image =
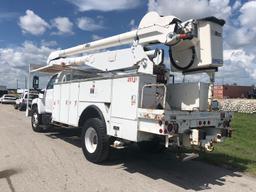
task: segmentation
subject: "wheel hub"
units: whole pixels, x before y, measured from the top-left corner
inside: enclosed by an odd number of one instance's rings
[[[94,153],[96,151],[98,142],[98,137],[97,133],[94,128],[90,127],[86,130],[85,137],[85,144],[86,148],[89,153]]]
[[[38,124],[38,117],[37,113],[34,113],[33,116],[33,125],[35,128]]]

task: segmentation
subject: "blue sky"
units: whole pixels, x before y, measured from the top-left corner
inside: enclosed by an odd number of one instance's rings
[[[131,28],[130,23],[134,18],[137,22],[147,11],[146,1],[141,1],[135,8],[127,9],[123,9],[115,8],[117,9],[112,11],[92,10],[80,11],[78,7],[68,1],[62,0],[43,0],[39,1],[31,0],[23,0],[22,2],[17,0],[2,0],[0,10],[0,26],[1,28],[0,33],[1,47],[5,47],[19,45],[26,41],[32,41],[35,43],[39,43],[42,41],[56,41],[58,47],[68,47],[73,46],[78,43],[86,42],[92,40],[92,35],[96,35],[102,37],[110,36],[121,32],[125,32]],[[28,31],[22,33],[22,29],[19,24],[20,23],[19,18],[25,15],[27,10],[33,11],[34,14],[37,15],[50,25],[53,25],[52,22],[55,18],[62,17],[67,17],[72,24],[73,22],[72,31],[73,33],[66,32],[61,34],[53,34],[59,31],[57,28],[53,26],[47,27],[44,33],[38,35],[34,35]],[[96,24],[102,25],[102,28],[89,31],[80,29],[77,25],[78,19],[84,17],[93,19]],[[135,0],[130,2],[136,2]]]
[[[142,17],[149,11],[156,11],[163,15],[174,15],[184,20],[192,18],[198,18],[213,15],[225,19],[227,23],[224,29],[224,48],[225,64],[217,76],[217,83],[230,83],[235,82],[239,84],[255,84],[256,78],[256,52],[255,48],[256,44],[256,1],[224,0],[126,0],[110,0],[106,1],[98,0],[22,0],[1,0],[0,13],[0,83],[9,87],[16,87],[16,79],[20,80],[20,86],[22,87],[29,63],[45,63],[48,55],[52,51],[57,49],[71,47],[83,43],[117,34],[135,29]]]

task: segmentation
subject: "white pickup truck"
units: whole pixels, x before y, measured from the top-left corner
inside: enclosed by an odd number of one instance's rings
[[[22,111],[26,109],[27,107],[27,101],[28,103],[28,107],[31,107],[32,100],[38,97],[38,94],[36,93],[31,92],[28,94],[27,90],[26,92],[22,93],[16,100],[16,103],[14,104],[14,108],[19,110]],[[29,95],[29,99],[28,96]]]

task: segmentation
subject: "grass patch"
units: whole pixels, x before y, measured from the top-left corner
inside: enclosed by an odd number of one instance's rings
[[[215,150],[211,153],[201,154],[201,159],[213,164],[226,167],[226,168],[235,169],[243,172],[247,172],[253,175],[256,175],[256,114],[249,114],[235,113],[231,123],[233,130],[232,138],[228,138],[222,143],[215,145]]]

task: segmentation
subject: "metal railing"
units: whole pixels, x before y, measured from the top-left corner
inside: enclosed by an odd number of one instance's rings
[[[145,87],[146,88],[150,88],[155,87],[157,88],[162,87],[164,90],[162,97],[157,91],[156,94],[155,98],[161,98],[158,100],[162,100],[162,102],[158,102],[163,104],[163,106],[162,106],[164,110],[166,103],[166,98],[167,88],[165,84],[147,84],[145,85],[144,85],[142,89],[141,100],[140,107],[143,108],[144,94]],[[160,95],[157,95],[158,94]]]

